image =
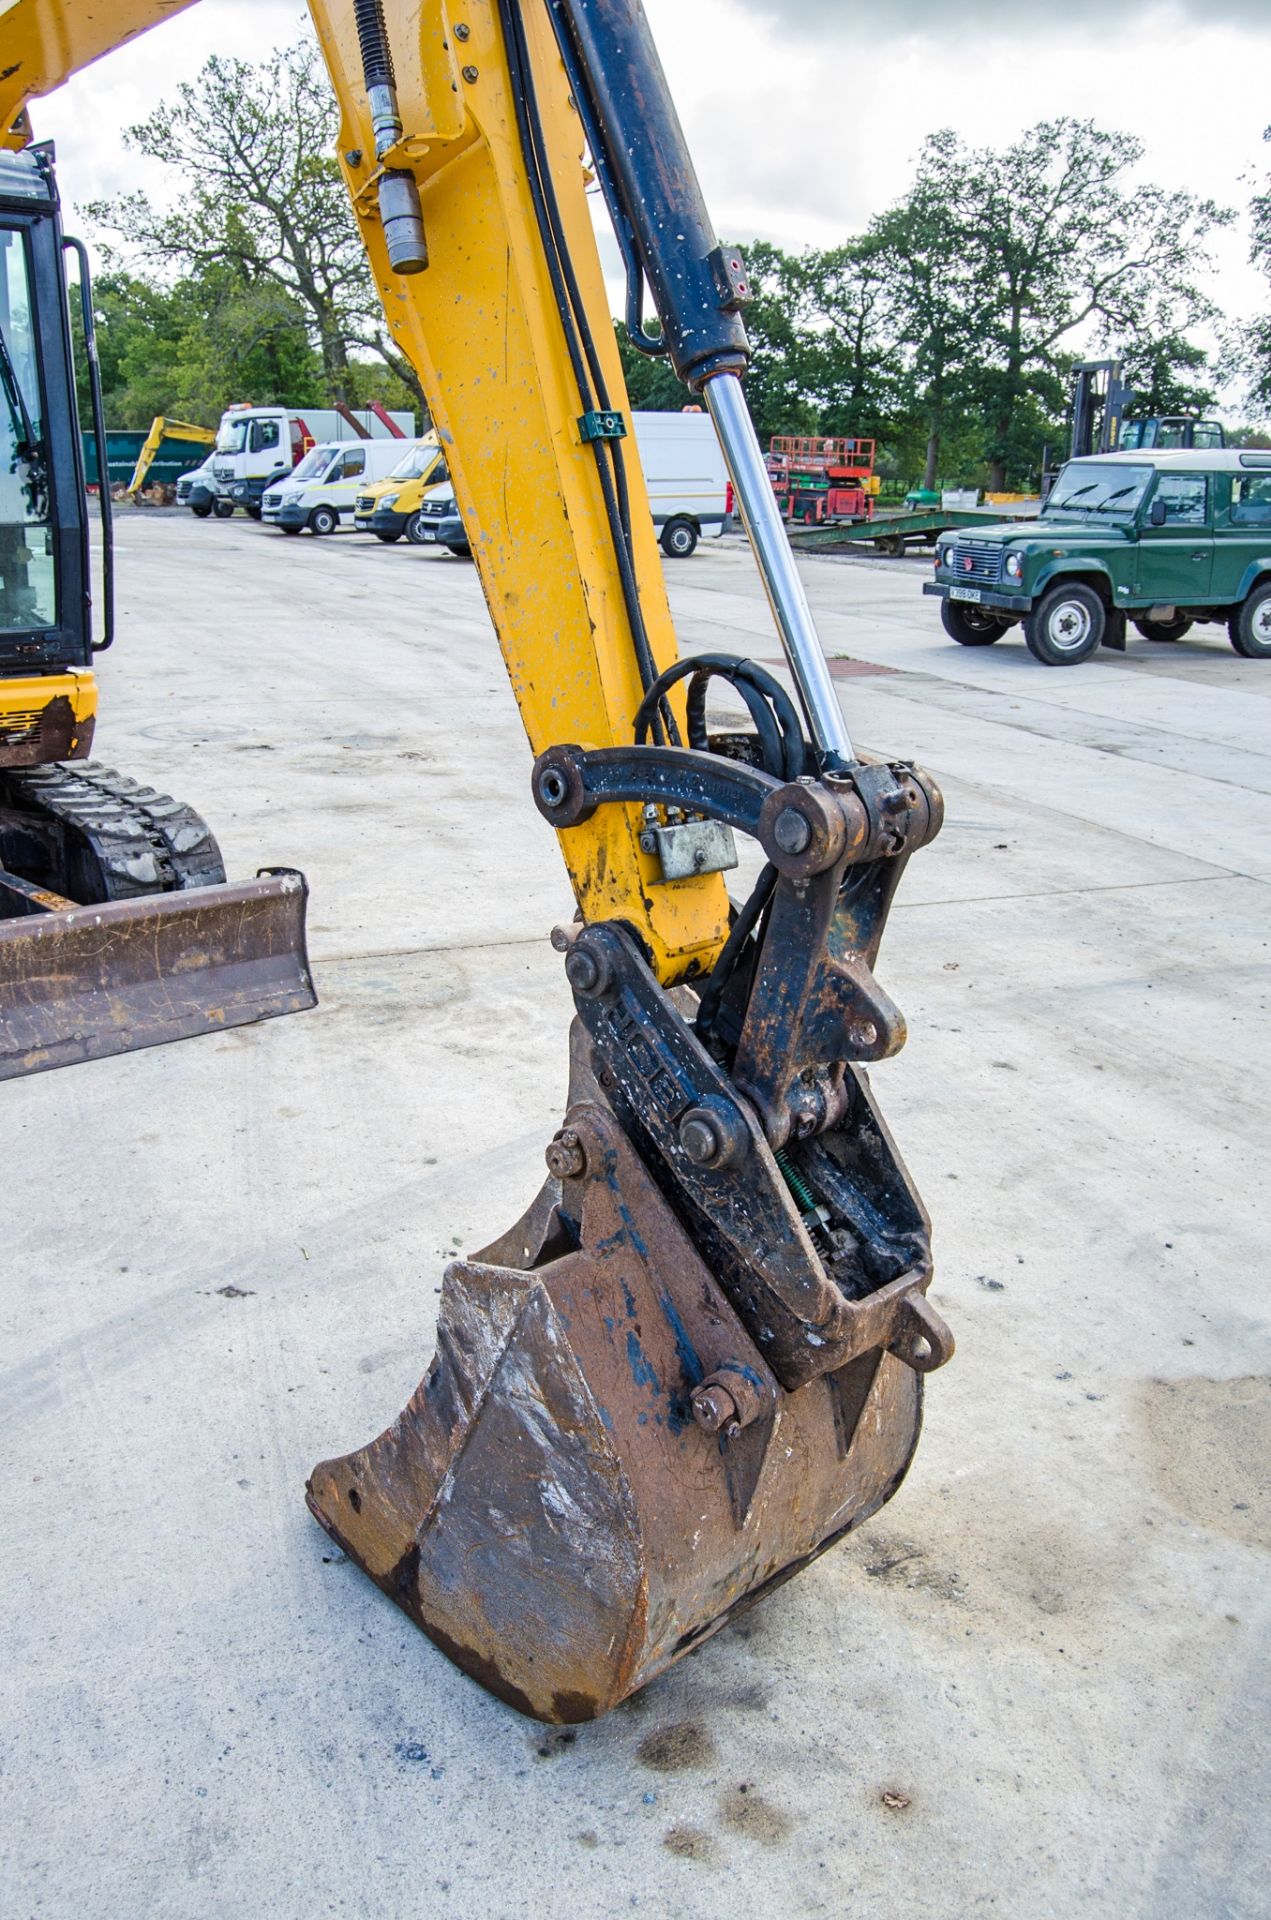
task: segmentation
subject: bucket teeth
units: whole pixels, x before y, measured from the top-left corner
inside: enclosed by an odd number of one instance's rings
[[[732,1611],[793,1572],[878,1508],[900,1484],[917,1440],[922,1388],[918,1373],[889,1354],[874,1352],[788,1393],[779,1386],[594,1083],[565,1120],[581,1149],[581,1171],[561,1183],[551,1178],[523,1220],[480,1260],[456,1263],[446,1273],[433,1366],[395,1425],[365,1449],[316,1467],[308,1486],[309,1506],[330,1534],[463,1670],[522,1712],[548,1722],[584,1722],[610,1709],[727,1621]],[[710,1432],[693,1392],[717,1381],[726,1397],[709,1399]]]

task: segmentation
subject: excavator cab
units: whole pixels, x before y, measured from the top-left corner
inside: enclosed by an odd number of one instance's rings
[[[304,939],[306,889],[300,874],[283,870],[230,886],[214,836],[194,810],[89,759],[98,711],[93,658],[114,639],[111,503],[87,261],[81,246],[62,235],[51,147],[0,150],[0,1079],[294,1011],[314,1003]],[[100,623],[95,626],[89,526],[64,263],[68,251],[76,256],[98,459],[102,582]]]

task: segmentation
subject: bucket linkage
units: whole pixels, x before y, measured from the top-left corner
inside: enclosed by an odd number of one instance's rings
[[[316,1467],[308,1484],[309,1506],[334,1539],[463,1671],[522,1712],[552,1723],[588,1721],[613,1707],[887,1502],[904,1477],[919,1434],[923,1375],[950,1357],[953,1337],[925,1297],[931,1277],[929,1222],[874,1103],[864,1068],[903,1044],[904,1021],[871,972],[889,905],[907,858],[938,832],[943,808],[935,785],[912,765],[864,766],[791,782],[714,752],[642,747],[550,750],[534,766],[534,797],[553,826],[568,829],[607,804],[655,799],[753,834],[772,872],[764,910],[722,995],[661,987],[629,927],[612,920],[556,932],[575,1000],[568,1113],[547,1150],[549,1176],[532,1208],[506,1236],[445,1272],[434,1362],[397,1423],[367,1447]]]

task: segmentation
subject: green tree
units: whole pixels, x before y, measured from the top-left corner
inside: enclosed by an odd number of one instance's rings
[[[1074,336],[1084,330],[1104,342],[1143,351],[1154,337],[1178,335],[1217,312],[1199,282],[1211,267],[1207,237],[1233,216],[1211,202],[1130,179],[1144,152],[1138,139],[1068,117],[1040,123],[1007,148],[969,152],[950,135],[936,136],[955,159],[965,211],[973,282],[990,307],[978,391],[986,416],[989,485],[1000,488],[1028,456],[1023,417],[1030,403],[1044,413],[1055,410],[1055,380]]]
[[[159,412],[214,427],[224,408],[236,399],[298,406],[323,404],[321,365],[308,337],[303,311],[278,287],[266,281],[251,287],[223,268],[160,289],[126,273],[102,276],[94,287],[94,310],[106,416],[111,426],[140,428]],[[81,415],[87,418],[86,362],[78,338],[80,326],[78,303],[72,303],[72,321],[77,337],[77,372]]]
[[[1122,377],[1133,393],[1132,411],[1135,415],[1154,416],[1203,412],[1214,407],[1218,396],[1211,381],[1208,355],[1204,349],[1177,334],[1164,333],[1148,339],[1131,341],[1123,357]]]
[[[374,351],[422,407],[424,399],[413,369],[390,343],[372,278],[333,151],[339,116],[315,43],[308,36],[258,63],[211,57],[197,78],[124,136],[131,148],[177,172],[183,188],[172,207],[159,206],[142,192],[88,206],[87,216],[122,242],[123,260],[192,279],[228,271],[245,289],[273,289],[300,309],[319,355],[328,399],[352,401],[358,377],[350,370],[358,349]]]
[[[806,252],[799,263],[805,331],[798,362],[819,406],[817,430],[829,434],[882,438],[911,400],[911,387],[901,350],[899,317],[895,311],[886,253],[873,232],[830,249]]]
[[[922,485],[929,489],[936,485],[944,442],[962,420],[988,332],[991,299],[977,254],[971,169],[964,149],[951,131],[930,135],[922,150],[914,183],[902,200],[871,223],[869,238],[888,290],[889,310],[897,338],[905,343],[911,390],[909,403],[926,428]]]
[[[810,389],[813,371],[809,359],[811,318],[808,286],[801,260],[765,242],[754,241],[744,250],[753,296],[743,315],[753,354],[746,382],[747,401],[762,441],[779,434],[816,432],[818,425],[818,404]]]
[[[1264,416],[1271,411],[1271,311],[1255,317],[1251,322],[1231,328],[1224,342],[1219,371],[1227,379],[1242,378],[1246,383],[1250,402]],[[1271,176],[1267,176],[1259,192],[1252,197],[1248,208],[1251,225],[1249,259],[1271,282]],[[1271,126],[1263,134],[1264,141],[1271,141]]]

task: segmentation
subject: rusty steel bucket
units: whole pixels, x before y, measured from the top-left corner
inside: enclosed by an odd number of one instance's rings
[[[0,920],[0,1080],[242,1025],[311,1007],[316,1003],[305,943],[306,882],[298,871],[277,870],[247,882],[181,890]],[[26,888],[43,907],[56,898]]]
[[[566,1156],[525,1217],[496,1244],[446,1270],[433,1366],[397,1422],[368,1447],[317,1466],[307,1485],[309,1507],[331,1536],[460,1668],[521,1712],[547,1722],[584,1722],[605,1713],[877,1510],[901,1484],[919,1436],[921,1373],[879,1346],[789,1392],[779,1384],[657,1186],[585,1062],[585,1041],[576,1023]]]

